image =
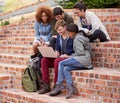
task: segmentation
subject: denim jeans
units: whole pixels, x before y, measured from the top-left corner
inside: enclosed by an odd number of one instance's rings
[[[66,59],[62,61],[59,63],[58,72],[58,77],[57,84],[58,84],[62,83],[64,79],[66,79],[67,87],[71,86],[73,83],[72,78],[70,72],[72,70],[79,70],[85,67],[75,59],[73,58],[69,58],[67,59]]]

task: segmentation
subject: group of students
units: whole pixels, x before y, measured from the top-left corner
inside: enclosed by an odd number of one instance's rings
[[[33,43],[33,51],[35,55],[39,54],[38,46],[49,46],[53,47],[58,58],[51,58],[43,57],[40,62],[41,64],[42,77],[43,85],[42,89],[37,92],[40,94],[44,94],[50,92],[49,95],[52,96],[58,95],[65,87],[63,83],[65,79],[66,80],[67,90],[68,88],[68,93],[66,96],[67,99],[71,97],[71,95],[77,91],[76,87],[74,85],[70,72],[73,70],[79,70],[84,69],[88,70],[93,68],[91,60],[91,51],[90,42],[94,42],[97,38],[101,42],[109,41],[111,39],[110,38],[105,28],[100,20],[94,13],[87,10],[86,11],[86,7],[83,3],[77,2],[73,7],[73,11],[79,18],[77,24],[75,24],[72,17],[66,13],[65,13],[61,7],[56,7],[52,10],[48,7],[39,7],[36,13],[36,18],[35,25],[34,25],[36,37]],[[54,67],[54,85],[52,90],[50,89],[49,70],[50,67]]]

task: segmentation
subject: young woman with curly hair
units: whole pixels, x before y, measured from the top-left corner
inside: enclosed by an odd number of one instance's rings
[[[34,54],[40,53],[39,52],[37,47],[39,46],[43,46],[47,45],[45,46],[49,45],[49,40],[51,36],[51,26],[52,16],[52,12],[50,8],[48,7],[43,6],[41,7],[40,7],[37,9],[35,17],[36,19],[34,26],[35,32],[35,36],[36,34],[33,44],[33,50]]]

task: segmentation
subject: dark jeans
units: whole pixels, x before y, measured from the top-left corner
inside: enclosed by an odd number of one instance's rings
[[[56,39],[55,37],[51,37],[50,40],[50,47],[52,47],[55,51]]]
[[[95,30],[93,34],[89,36],[90,42],[94,42],[94,39],[95,41],[98,37],[99,38],[101,43],[102,42],[108,41],[107,37],[106,37],[105,33],[100,30]]]

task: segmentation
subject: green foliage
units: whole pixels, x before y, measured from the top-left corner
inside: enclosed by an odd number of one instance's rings
[[[88,8],[115,8],[120,7],[120,0],[83,0],[85,4],[86,4]]]
[[[1,21],[0,27],[1,26],[5,26],[10,24],[10,22],[8,21]]]
[[[89,8],[119,8],[120,6],[120,0],[83,0],[83,1],[87,6]],[[75,3],[79,1],[81,0],[70,0],[66,1],[64,0],[61,2],[58,1],[60,0],[55,0],[62,6],[64,7],[62,8],[72,8]]]
[[[22,15],[21,18],[21,20],[24,20],[25,19]]]
[[[62,6],[62,7],[66,9],[67,8],[68,9],[73,7],[73,5],[79,0],[63,0],[61,1],[57,0],[55,1],[59,3],[58,4]]]

